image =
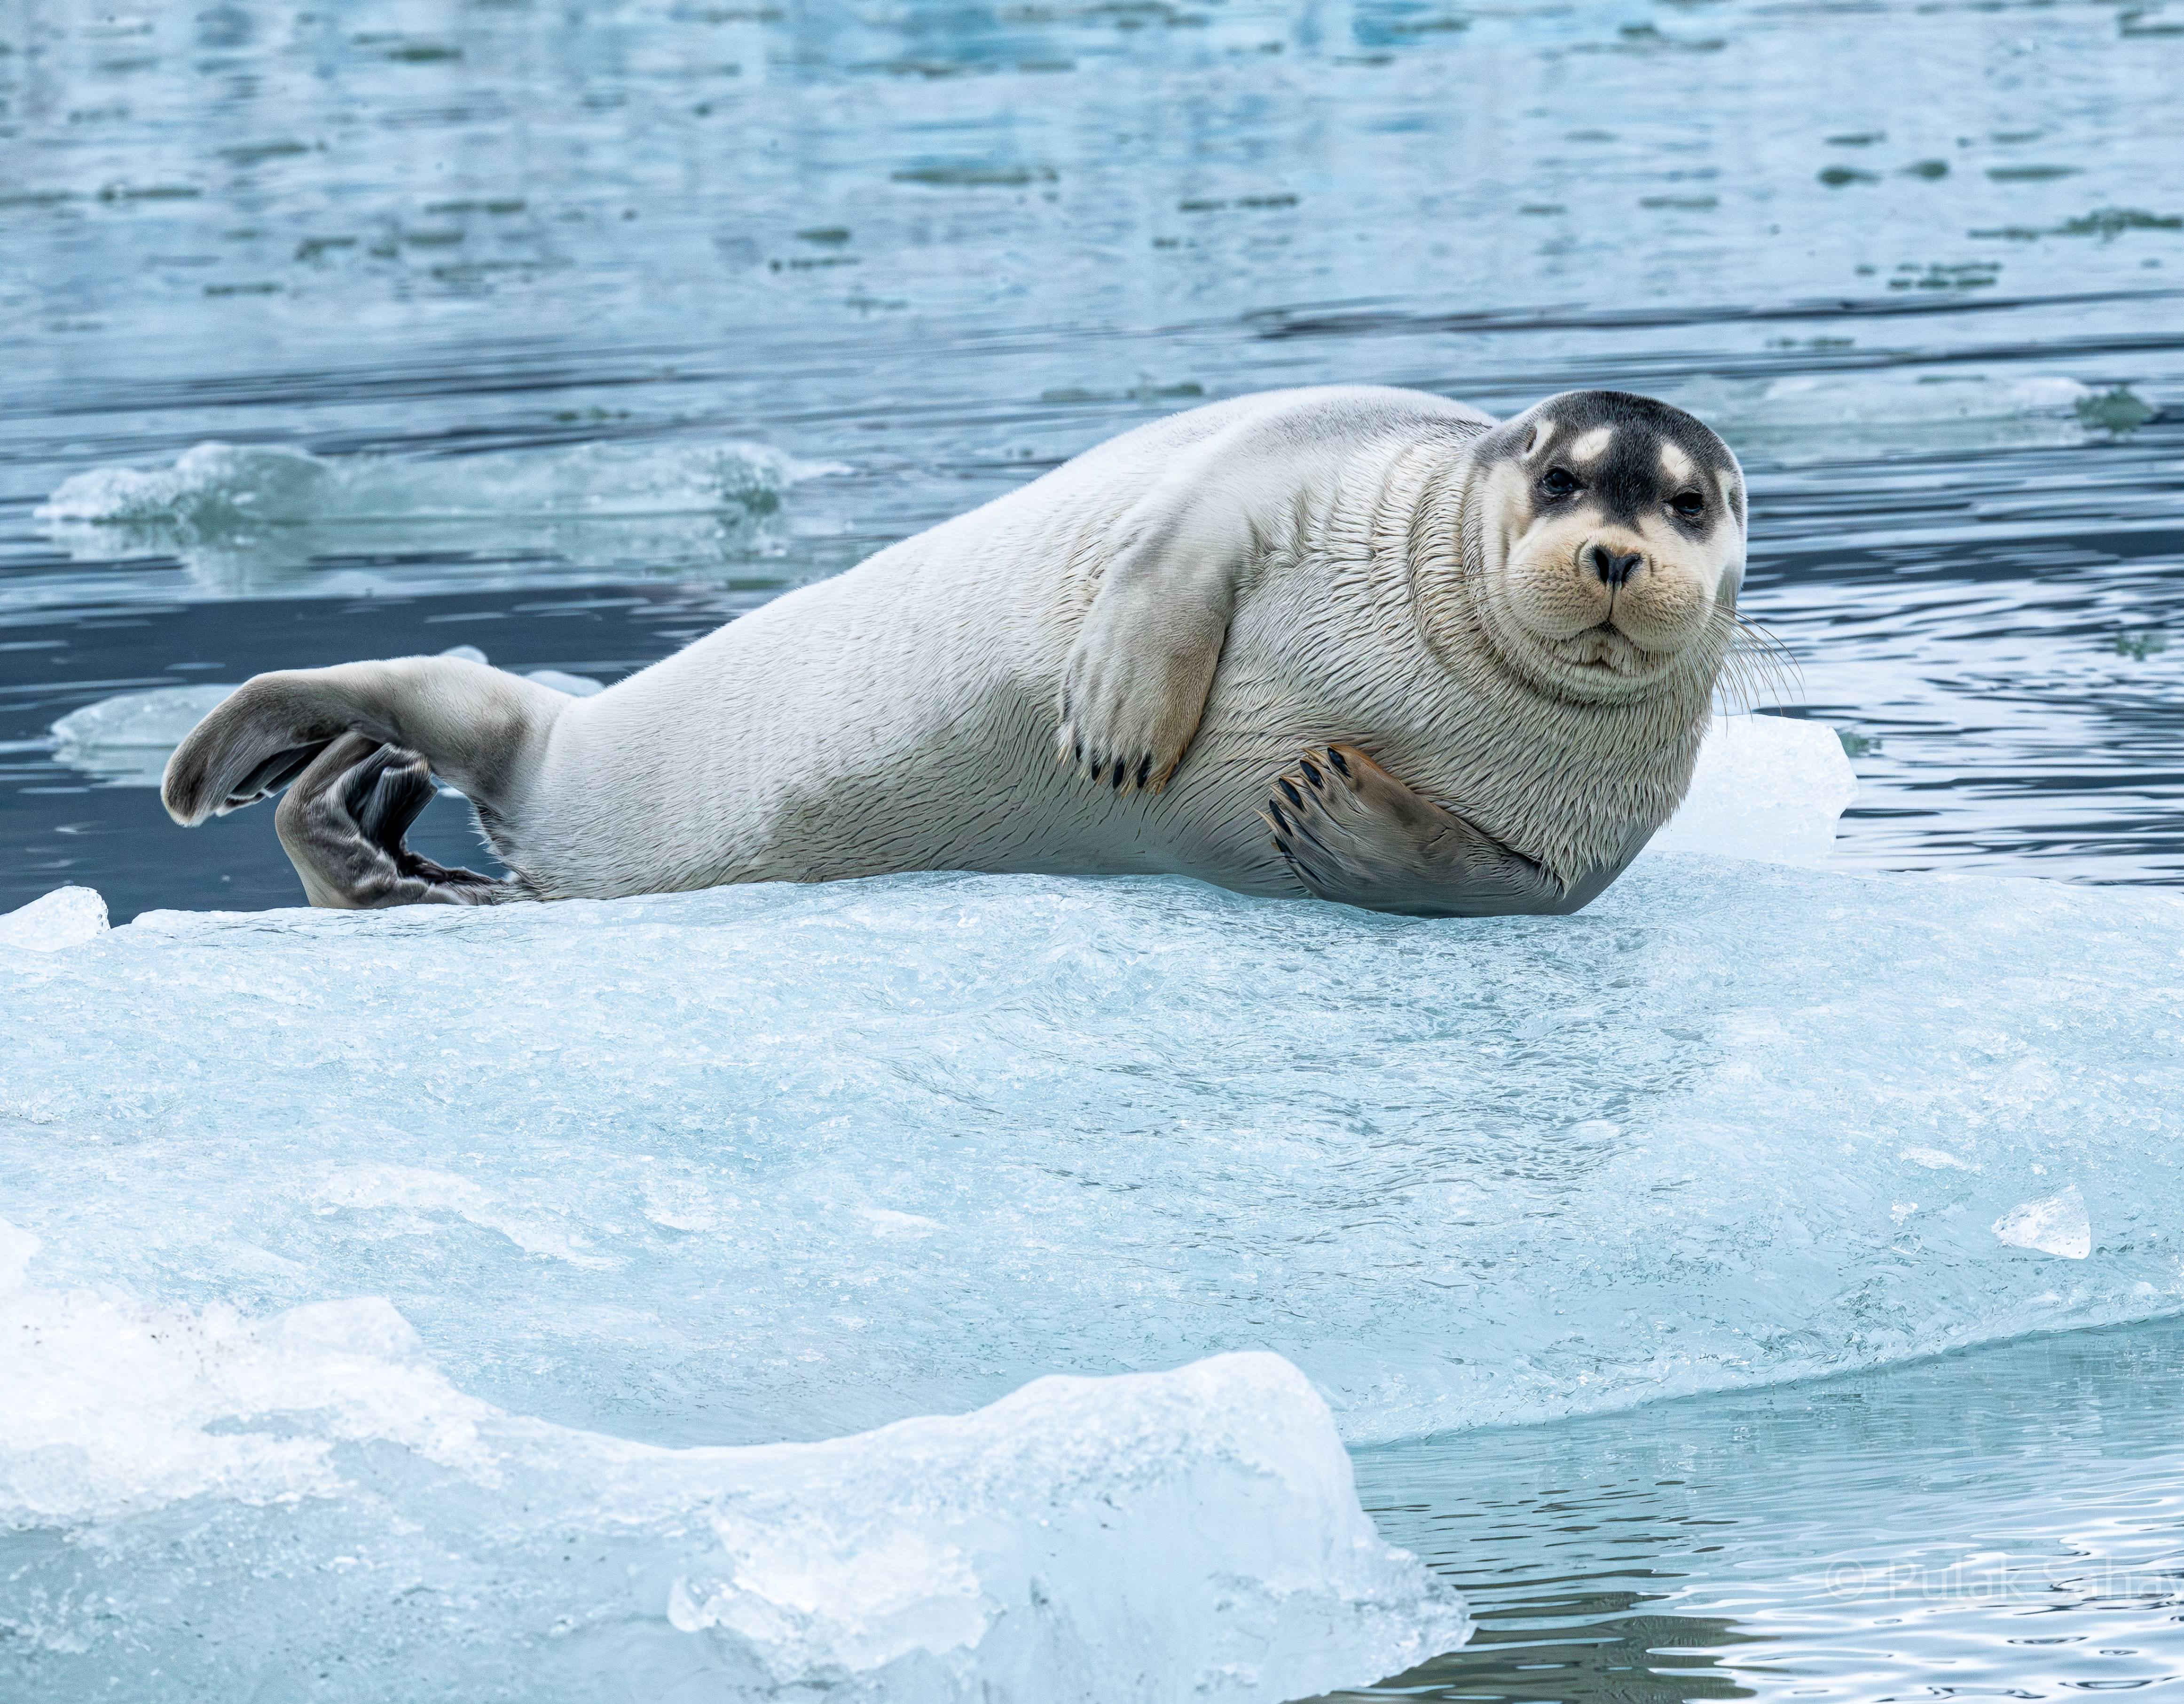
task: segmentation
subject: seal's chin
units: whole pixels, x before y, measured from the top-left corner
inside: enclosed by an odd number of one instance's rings
[[[1540,640],[1541,648],[1563,666],[1596,679],[1644,683],[1654,679],[1673,664],[1676,652],[1658,653],[1645,650],[1609,621],[1560,640]]]
[[[1544,634],[1505,608],[1502,621],[1489,623],[1500,629],[1497,649],[1540,690],[1580,701],[1602,703],[1625,701],[1647,695],[1675,671],[1685,647],[1659,651],[1643,647],[1609,619],[1573,633]]]

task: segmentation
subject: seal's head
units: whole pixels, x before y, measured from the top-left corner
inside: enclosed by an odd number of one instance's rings
[[[1470,482],[1470,528],[1478,550],[1478,612],[1494,648],[1522,675],[1547,690],[1591,701],[1627,700],[1696,664],[1710,678],[1726,649],[1745,561],[1746,499],[1741,472],[1731,451],[1713,431],[1691,416],[1657,400],[1619,391],[1572,391],[1549,398],[1488,433],[1475,448]]]

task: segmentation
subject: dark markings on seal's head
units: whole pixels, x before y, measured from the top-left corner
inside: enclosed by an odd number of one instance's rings
[[[1624,697],[1663,679],[1734,606],[1744,558],[1745,501],[1742,474],[1726,444],[1696,418],[1652,398],[1595,389],[1554,395],[1485,435],[1474,450],[1488,629],[1507,661],[1531,679],[1559,693],[1594,700]]]

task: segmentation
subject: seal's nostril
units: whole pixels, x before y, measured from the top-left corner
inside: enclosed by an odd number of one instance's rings
[[[1631,579],[1644,565],[1642,554],[1630,553],[1618,556],[1604,545],[1595,545],[1587,550],[1587,560],[1591,570],[1602,583],[1611,587],[1620,587]]]

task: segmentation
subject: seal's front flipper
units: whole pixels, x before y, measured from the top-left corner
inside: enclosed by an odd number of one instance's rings
[[[1180,510],[1156,493],[1132,522],[1137,535],[1108,565],[1067,657],[1060,700],[1059,755],[1097,781],[1119,790],[1161,788],[1172,775],[1201,718],[1233,612],[1241,560],[1251,545],[1248,524],[1239,528],[1218,503]]]
[[[329,742],[291,786],[276,813],[278,835],[314,906],[337,908],[376,908],[417,903],[486,904],[517,895],[514,886],[465,869],[448,869],[405,848],[403,837],[436,791],[424,757],[351,732]]]
[[[1573,912],[1594,897],[1628,862],[1628,858],[1568,890],[1537,864],[1506,847],[1454,813],[1420,796],[1352,746],[1317,747],[1276,782],[1263,818],[1273,830],[1276,846],[1308,889],[1321,897],[1366,908],[1421,916],[1479,916]],[[1650,835],[1641,835],[1630,849],[1631,857]]]

